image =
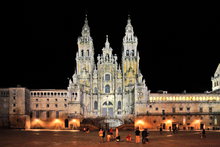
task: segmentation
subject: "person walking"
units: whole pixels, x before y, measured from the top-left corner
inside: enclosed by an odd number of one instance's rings
[[[135,136],[136,143],[140,143],[140,132],[139,128],[136,128],[135,134],[136,138]]]
[[[142,143],[145,144],[147,142],[149,142],[148,136],[149,134],[147,130],[148,129],[144,129],[144,131],[142,131]]]

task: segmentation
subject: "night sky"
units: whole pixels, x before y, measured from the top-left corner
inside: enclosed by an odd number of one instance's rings
[[[136,5],[131,3],[128,5],[114,3],[108,4],[108,2],[101,4],[97,3],[89,4],[85,2],[81,4],[76,4],[72,1],[64,2],[63,1],[57,2],[27,2],[21,3],[15,10],[16,4],[9,10],[5,12],[5,20],[6,27],[2,29],[6,32],[1,50],[1,56],[0,60],[1,66],[0,87],[13,87],[19,84],[30,89],[66,89],[68,85],[68,78],[72,77],[75,70],[76,63],[75,58],[77,50],[77,37],[81,35],[81,31],[84,21],[86,12],[88,15],[88,19],[95,50],[95,59],[97,59],[97,54],[100,54],[105,42],[105,36],[109,34],[109,39],[110,45],[113,49],[113,53],[118,55],[119,62],[121,62],[122,42],[129,13],[135,34],[138,38],[138,50],[140,53],[140,68],[149,89],[153,92],[160,90],[165,90],[169,92],[182,92],[185,90],[188,92],[202,92],[211,90],[211,79],[220,61],[220,14],[216,4],[190,5],[192,4],[147,4],[149,3]]]

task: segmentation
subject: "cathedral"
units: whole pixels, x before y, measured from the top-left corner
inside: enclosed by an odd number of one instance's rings
[[[139,112],[143,106],[144,109],[148,96],[148,91],[145,82],[141,73],[139,69],[139,59],[140,61],[139,53],[137,49],[138,40],[134,33],[130,18],[129,17],[125,30],[125,35],[123,39],[122,63],[117,62],[118,57],[112,53],[113,49],[112,49],[108,40],[108,36],[106,36],[106,41],[104,46],[102,50],[102,54],[97,56],[97,65],[94,61],[94,50],[92,37],[90,35],[90,29],[88,24],[88,20],[86,18],[82,31],[81,35],[78,39],[78,51],[76,55],[76,71],[72,78],[69,82],[68,91],[69,96],[73,102],[72,107],[80,108],[76,112],[81,113],[86,117],[93,117],[126,118]],[[75,100],[71,98],[75,96]]]
[[[117,55],[112,53],[113,51],[107,37],[104,46],[102,50],[102,54],[97,56],[97,63],[95,63],[93,40],[90,34],[90,28],[86,17],[82,28],[81,35],[77,40],[78,48],[76,55],[76,70],[69,82],[67,89],[30,89],[23,87],[0,88],[0,127],[21,128],[32,129],[39,128],[62,129],[77,129],[84,124],[89,123],[87,120],[101,120],[90,126],[105,124],[109,127],[125,127],[127,123],[134,127],[157,129],[161,127],[164,129],[175,128],[186,130],[196,130],[204,128],[213,129],[220,129],[220,63],[216,71],[211,79],[212,83],[212,91],[204,93],[168,93],[166,90],[158,93],[151,93],[147,86],[139,68],[140,57],[137,48],[138,40],[134,33],[130,18],[128,18],[123,41],[121,63],[118,63],[118,59]]]

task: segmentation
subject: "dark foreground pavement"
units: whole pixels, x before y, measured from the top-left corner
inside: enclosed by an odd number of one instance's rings
[[[164,132],[161,136],[158,132],[150,132],[150,144],[136,144],[134,140],[134,131],[123,131],[119,132],[123,141],[116,143],[115,141],[102,143],[99,143],[99,139],[97,130],[88,134],[81,132],[59,131],[30,131],[8,130],[0,130],[0,147],[35,147],[39,146],[44,147],[91,147],[95,146],[102,147],[131,147],[140,146],[155,147],[220,147],[220,132],[207,132],[207,138],[201,139],[199,133],[201,132],[179,132],[173,135],[168,132]],[[125,142],[125,138],[129,133],[132,134],[132,143]]]

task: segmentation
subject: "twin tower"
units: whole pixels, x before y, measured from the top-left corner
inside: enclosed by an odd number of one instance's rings
[[[76,71],[73,76],[69,83],[68,90],[71,101],[72,107],[69,108],[69,111],[74,114],[80,114],[84,117],[96,117],[119,118],[123,119],[128,117],[128,116],[132,117],[139,113],[145,112],[146,104],[148,95],[148,91],[142,76],[139,69],[139,59],[140,61],[139,53],[137,50],[138,40],[134,33],[133,27],[131,24],[131,20],[129,17],[125,29],[125,35],[123,39],[122,63],[121,64],[117,62],[117,55],[112,54],[113,49],[111,48],[108,39],[107,35],[105,45],[102,50],[102,54],[97,56],[97,63],[95,63],[94,56],[94,50],[93,41],[91,36],[87,18],[86,18],[81,34],[77,41],[78,47],[78,51],[76,55]]]

